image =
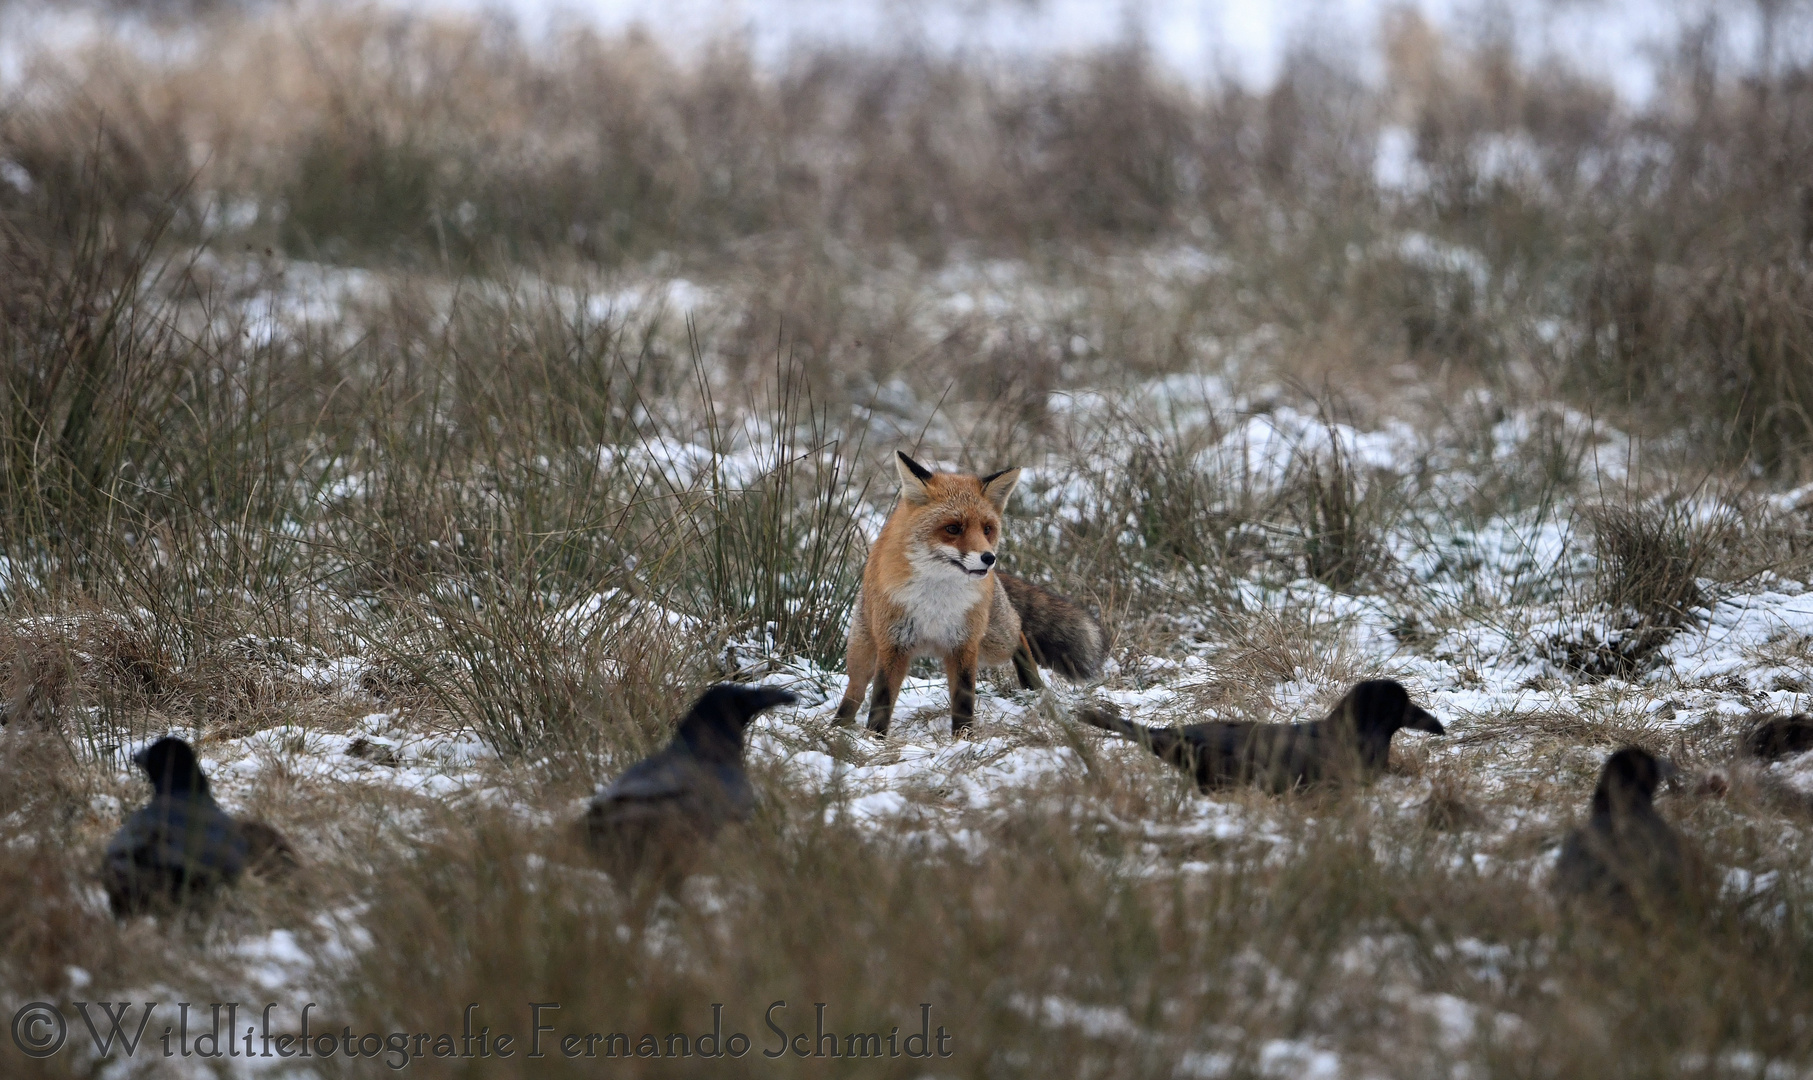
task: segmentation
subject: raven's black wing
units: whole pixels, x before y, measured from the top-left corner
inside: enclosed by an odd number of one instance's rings
[[[159,898],[179,903],[191,896],[237,880],[244,868],[249,845],[236,823],[205,794],[155,796],[146,806],[133,813],[107,845],[101,873],[116,911],[125,912],[142,908],[145,903]]]

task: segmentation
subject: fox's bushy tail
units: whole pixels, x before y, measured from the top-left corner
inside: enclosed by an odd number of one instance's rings
[[[1007,573],[997,571],[999,579],[1021,621],[1022,631],[1037,663],[1054,671],[1071,681],[1081,681],[1099,674],[1105,657],[1105,640],[1100,625],[1076,603],[1066,597]]]

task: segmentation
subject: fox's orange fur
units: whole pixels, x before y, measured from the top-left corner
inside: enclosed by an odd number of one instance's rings
[[[901,453],[898,464],[902,485],[902,497],[870,551],[852,618],[847,661],[848,684],[837,714],[838,723],[851,723],[872,681],[875,687],[867,725],[872,732],[886,733],[902,681],[914,656],[931,655],[943,659],[950,687],[953,730],[961,733],[973,723],[977,665],[996,666],[1008,663],[1023,644],[1019,617],[999,583],[995,555],[1002,528],[1002,510],[1019,480],[1019,468],[982,476],[931,472]]]

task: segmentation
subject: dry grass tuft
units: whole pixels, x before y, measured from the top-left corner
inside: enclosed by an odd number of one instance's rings
[[[1300,457],[1297,497],[1292,500],[1288,509],[1302,535],[1302,554],[1306,575],[1335,589],[1347,589],[1366,575],[1380,570],[1386,558],[1381,536],[1387,526],[1392,497],[1390,480],[1378,475],[1362,481],[1357,467],[1340,443],[1336,429],[1330,424],[1328,448]]]
[[[1677,501],[1656,505],[1603,505],[1591,511],[1595,549],[1601,568],[1599,600],[1615,611],[1629,612],[1635,627],[1676,628],[1692,620],[1694,610],[1706,607],[1707,598],[1699,582],[1720,535],[1694,520],[1691,508]]]

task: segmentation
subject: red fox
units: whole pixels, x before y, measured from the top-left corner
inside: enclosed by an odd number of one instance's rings
[[[902,496],[868,556],[852,618],[846,664],[848,683],[835,717],[838,724],[849,725],[873,681],[867,730],[885,736],[901,684],[914,657],[927,654],[943,659],[949,683],[953,734],[963,735],[973,724],[977,666],[1014,664],[1023,687],[1040,686],[1036,665],[1042,662],[1073,681],[1094,676],[1103,661],[1103,636],[1095,620],[1069,599],[999,571],[995,551],[1002,530],[1002,512],[1022,473],[1018,467],[983,476],[932,472],[903,453],[897,453]]]

